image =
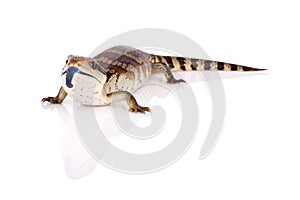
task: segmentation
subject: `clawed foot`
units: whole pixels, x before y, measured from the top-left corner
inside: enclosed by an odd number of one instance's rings
[[[145,112],[151,112],[151,109],[148,107],[142,107],[138,105],[134,106],[133,108],[129,108],[130,113],[131,112],[140,113],[144,113],[145,115]]]
[[[48,102],[52,104],[59,104],[62,102],[60,101],[59,101],[57,97],[46,97],[48,98],[44,98],[41,100],[44,104],[44,102]]]

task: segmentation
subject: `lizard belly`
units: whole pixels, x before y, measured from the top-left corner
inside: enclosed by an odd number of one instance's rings
[[[62,85],[65,91],[77,102],[86,105],[90,105],[94,106],[101,105],[106,105],[106,99],[103,95],[102,91],[103,85],[98,79],[76,73],[73,77],[71,81],[71,84],[67,82],[67,80],[66,76],[62,76]]]

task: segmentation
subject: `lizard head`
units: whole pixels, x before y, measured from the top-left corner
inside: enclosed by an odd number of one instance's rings
[[[73,87],[73,83],[75,83],[78,78],[83,78],[87,80],[93,78],[99,81],[102,80],[102,77],[105,76],[105,70],[99,65],[95,59],[87,57],[85,57],[70,55],[66,61],[66,65],[63,67],[61,76],[64,80],[65,78],[65,84],[68,88],[72,88]]]
[[[62,80],[62,85],[65,91],[71,96],[81,102],[82,101],[89,102],[85,104],[93,104],[94,98],[97,98],[92,94],[101,94],[103,86],[106,80],[106,76],[104,70],[95,59],[88,57],[75,56],[71,55],[68,58],[64,67],[63,67],[61,76]],[[83,96],[89,98],[82,100]]]

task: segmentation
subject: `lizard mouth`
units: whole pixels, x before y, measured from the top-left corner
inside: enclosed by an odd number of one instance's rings
[[[88,76],[95,79],[99,82],[99,80],[95,77],[90,74],[87,73],[82,71],[78,68],[74,67],[69,67],[67,70],[62,73],[62,75],[66,74],[66,85],[68,88],[72,88],[73,86],[72,82],[73,76],[76,74],[74,73],[78,73],[82,75]]]

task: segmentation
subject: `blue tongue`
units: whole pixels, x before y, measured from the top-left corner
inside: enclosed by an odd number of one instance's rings
[[[74,67],[69,67],[66,72],[66,83],[67,87],[71,88],[73,87],[72,80],[75,73],[79,71],[79,69]]]

